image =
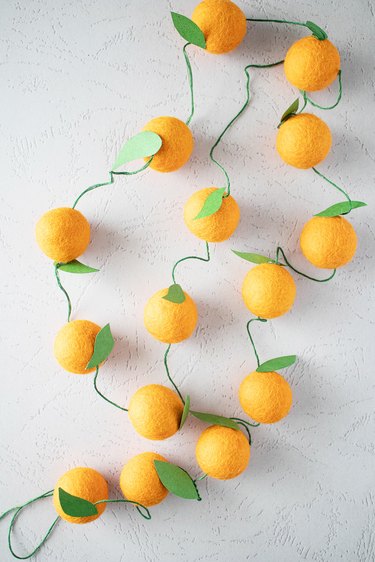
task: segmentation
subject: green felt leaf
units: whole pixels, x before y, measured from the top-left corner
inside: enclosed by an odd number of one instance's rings
[[[186,420],[189,413],[190,407],[190,397],[191,396],[187,395],[185,401],[184,407],[180,423],[179,429],[181,429],[185,423]]]
[[[154,460],[154,464],[159,477],[162,483],[169,491],[175,495],[185,499],[200,500],[200,496],[193,480],[187,472],[181,468],[171,463],[158,460]]]
[[[162,298],[171,302],[178,304],[180,304],[184,302],[186,297],[180,285],[178,284],[174,284],[169,287],[167,295],[163,296]]]
[[[146,157],[152,156],[158,152],[162,145],[162,140],[159,135],[151,131],[143,131],[128,140],[122,147],[111,170],[115,170],[121,166],[129,162]]]
[[[212,424],[230,428],[236,430],[240,430],[239,425],[235,421],[225,417],[212,414],[193,411],[190,411],[190,414],[202,421]]]
[[[188,42],[204,49],[206,48],[206,41],[204,35],[202,31],[192,20],[185,16],[181,14],[175,12],[171,12],[173,23],[176,29],[181,36]]]
[[[305,24],[308,29],[312,32],[314,37],[315,37],[319,40],[324,40],[328,38],[328,36],[326,32],[316,24],[314,22],[308,21]]]
[[[77,274],[83,274],[87,273],[98,272],[99,270],[95,268],[93,268],[82,263],[77,260],[72,260],[71,262],[65,263],[58,266],[58,269],[62,271]],[[56,261],[55,264],[56,266]]]
[[[256,370],[258,372],[267,372],[274,371],[280,369],[285,368],[295,363],[296,359],[297,359],[296,355],[291,355],[289,356],[283,356],[272,359],[265,362],[260,365]]]
[[[234,254],[247,261],[258,264],[267,263],[275,263],[275,260],[272,259],[266,256],[254,253],[239,252],[239,251],[232,250]]]
[[[283,114],[280,120],[280,124],[281,124],[294,115],[295,115],[298,109],[299,105],[299,99],[297,98],[287,109]]]
[[[198,214],[194,219],[195,220],[210,216],[217,212],[221,208],[224,194],[225,194],[226,188],[219,188],[210,193],[206,199],[204,203],[202,208]]]
[[[94,351],[92,357],[87,365],[86,369],[90,369],[99,365],[108,357],[112,350],[114,346],[114,341],[109,324],[105,325],[97,335],[95,340]]]
[[[65,514],[74,517],[87,517],[99,514],[98,511],[94,504],[84,499],[70,494],[61,488],[59,488],[58,491],[59,495],[59,499],[61,507]]]
[[[314,216],[323,217],[333,217],[344,214],[348,213],[352,209],[358,208],[360,207],[367,206],[367,204],[363,202],[359,201],[351,201],[351,205],[348,200],[344,202],[338,203],[331,206],[317,214]]]

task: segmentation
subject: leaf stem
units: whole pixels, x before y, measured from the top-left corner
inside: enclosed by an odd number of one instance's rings
[[[99,366],[97,366],[94,378],[94,388],[98,395],[106,401],[117,408],[123,411],[128,412],[128,409],[125,408],[117,404],[109,399],[103,395],[101,391],[100,392],[97,386],[97,380],[99,372]]]

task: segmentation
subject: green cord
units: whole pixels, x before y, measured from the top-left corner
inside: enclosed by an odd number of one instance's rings
[[[67,321],[70,322],[71,313],[72,309],[71,301],[69,295],[61,283],[58,270],[62,263],[56,263],[55,266],[54,270],[57,283],[59,287],[64,294],[66,298],[68,306],[68,312]]]
[[[307,27],[305,23],[299,22],[290,21],[286,20],[282,20],[274,19],[276,20],[268,19],[262,19],[246,18],[246,21],[258,22],[275,23],[282,23],[300,26],[309,28]]]
[[[207,257],[191,256],[189,256],[182,258],[175,263],[172,269],[172,279],[174,284],[176,284],[175,275],[175,271],[178,265],[179,264],[184,261],[192,259],[196,259],[202,261],[209,262],[211,258],[210,257],[209,245],[208,242],[205,242],[206,246]]]
[[[256,349],[255,344],[250,332],[250,326],[251,322],[258,321],[263,322],[267,322],[267,320],[259,317],[255,318],[253,318],[248,321],[247,324],[247,331],[250,341],[251,342],[255,357],[256,357],[257,364],[258,368],[260,366],[260,362],[258,354]]]
[[[189,125],[191,121],[194,114],[195,109],[194,98],[193,81],[193,77],[191,65],[186,49],[191,43],[187,42],[183,48],[183,52],[186,64],[188,76],[189,87],[190,93],[191,107],[191,111],[189,116],[187,120],[186,121],[186,125]]]
[[[300,271],[293,267],[286,257],[285,253],[281,247],[277,247],[276,254],[276,261],[275,259],[276,264],[282,265],[286,265],[296,273],[310,280],[321,283],[327,282],[331,280],[335,275],[337,270],[335,268],[332,273],[328,278],[322,279],[317,279],[306,274]],[[285,262],[285,264],[280,263],[279,260],[279,254],[281,254],[282,255]]]
[[[99,390],[97,386],[97,380],[99,372],[99,368],[97,365],[94,379],[94,388],[98,395],[106,401],[117,408],[123,411],[128,412],[128,409],[125,408],[117,404],[104,396]]]
[[[257,427],[261,424],[260,423],[256,423],[254,424],[240,418],[234,417],[229,418],[234,421],[240,422],[247,425],[251,427]]]
[[[142,517],[148,520],[152,519],[151,518],[151,515],[149,510],[142,504],[138,502],[124,499],[108,499],[104,500],[99,500],[93,504],[96,505],[101,504],[106,503],[104,504],[113,503],[129,503],[136,506],[136,508]],[[146,514],[142,513],[141,508],[145,510]]]
[[[0,516],[0,520],[12,511],[16,510],[16,511],[12,518],[9,526],[8,535],[8,547],[12,555],[16,558],[20,560],[25,560],[31,558],[44,544],[54,529],[60,518],[59,516],[55,519],[40,543],[30,554],[23,556],[17,555],[14,551],[11,540],[11,534],[17,518],[21,511],[28,506],[37,501],[41,499],[47,498],[52,496],[55,490],[51,490],[27,502],[21,506],[16,507],[9,510],[4,513]]]
[[[343,194],[349,203],[350,208],[348,212],[342,214],[349,214],[352,209],[352,201],[350,197],[346,192],[345,190],[340,187],[331,180],[329,179],[314,167],[312,167],[312,169],[315,173],[334,187]]]
[[[322,106],[313,101],[309,96],[308,96],[306,91],[301,91],[305,104],[303,108],[306,107],[307,102],[311,104],[312,106],[322,110],[332,110],[338,105],[342,98],[342,73],[340,69],[338,73],[339,89],[338,96],[335,103],[333,105],[329,106]]]
[[[164,364],[167,375],[168,378],[171,383],[175,389],[183,403],[185,405],[185,401],[180,391],[177,386],[174,382],[170,375],[170,372],[168,366],[168,355],[172,344],[169,344],[165,352],[164,357]]]
[[[246,97],[245,101],[243,105],[239,111],[231,120],[226,126],[212,147],[209,154],[210,159],[221,169],[225,176],[226,182],[226,193],[223,197],[228,197],[230,194],[230,179],[228,174],[224,167],[215,159],[213,155],[215,149],[218,145],[222,139],[226,132],[245,110],[250,102],[250,77],[248,69],[253,68],[270,68],[281,64],[285,61],[283,60],[277,62],[263,65],[257,64],[250,64],[245,67],[244,70],[246,77]]]

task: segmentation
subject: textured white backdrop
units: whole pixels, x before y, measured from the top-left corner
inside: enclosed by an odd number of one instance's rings
[[[193,448],[203,425],[190,419],[181,433],[164,442],[150,442],[136,435],[126,416],[96,396],[91,377],[68,375],[56,364],[52,352],[53,337],[65,320],[66,304],[55,283],[51,264],[34,243],[34,225],[40,215],[51,207],[70,205],[81,189],[104,180],[121,143],[156,115],[175,115],[185,120],[190,107],[181,40],[172,27],[169,10],[191,14],[195,1],[1,0],[0,66],[1,110],[0,126],[1,214],[1,430],[0,511],[52,488],[59,475],[78,464],[95,467],[109,479],[112,495],[118,494],[118,477],[123,463],[134,454],[153,449],[197,474]],[[233,482],[207,481],[201,484],[203,501],[191,503],[171,496],[152,511],[152,521],[146,522],[131,508],[110,506],[100,520],[83,527],[61,523],[36,560],[76,562],[129,561],[319,561],[370,561],[375,559],[374,470],[375,463],[373,306],[374,302],[374,243],[373,206],[349,215],[360,239],[356,258],[325,286],[296,277],[298,296],[292,312],[254,330],[261,358],[297,352],[300,362],[285,373],[294,391],[294,406],[287,420],[253,430],[252,460],[246,473]],[[254,24],[238,51],[224,56],[213,56],[191,47],[197,110],[191,126],[197,143],[192,159],[181,171],[165,175],[150,171],[87,195],[78,206],[92,224],[92,241],[83,261],[102,269],[96,276],[62,276],[73,300],[74,318],[87,318],[103,325],[110,320],[116,340],[115,351],[102,372],[101,385],[106,394],[125,405],[139,385],[167,382],[161,361],[165,347],[146,334],[142,320],[143,304],[152,293],[169,284],[172,263],[184,255],[204,252],[204,245],[185,230],[181,207],[193,190],[222,183],[222,174],[208,159],[209,148],[244,100],[244,65],[279,60],[292,42],[303,34],[295,27]],[[255,366],[244,326],[249,316],[241,300],[240,287],[248,266],[229,252],[233,248],[272,254],[279,243],[298,266],[313,273],[299,252],[298,239],[302,225],[311,215],[341,198],[311,172],[286,167],[275,154],[275,126],[281,113],[296,96],[280,68],[252,72],[253,103],[227,136],[216,154],[229,171],[243,218],[231,241],[212,247],[212,263],[188,262],[179,268],[178,279],[199,305],[200,324],[193,338],[171,349],[170,368],[182,391],[191,395],[195,407],[230,415],[241,414],[236,393],[240,382]],[[320,169],[348,189],[353,197],[374,204],[373,34],[374,18],[369,1],[339,0],[259,2],[239,2],[247,16],[312,20],[324,26],[341,52],[345,98],[336,110],[322,115],[333,131],[333,150]],[[14,540],[20,554],[33,547],[54,516],[49,499],[22,515]],[[0,523],[0,560],[12,560],[6,549],[7,520]],[[325,103],[335,96],[335,89],[315,97]]]

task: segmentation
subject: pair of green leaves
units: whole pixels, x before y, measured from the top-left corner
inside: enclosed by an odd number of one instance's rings
[[[174,26],[183,39],[203,49],[206,49],[206,41],[203,33],[201,29],[190,19],[184,15],[173,12],[171,12],[172,19]]]
[[[318,213],[314,216],[323,217],[333,217],[349,213],[353,209],[362,207],[367,205],[366,203],[359,201],[344,201],[346,202],[337,203]]]
[[[221,426],[226,427],[237,430],[241,430],[240,429],[239,425],[232,419],[214,414],[199,412],[190,410],[190,397],[191,396],[187,395],[184,406],[179,428],[181,429],[185,423],[189,413],[196,418],[207,423]]]
[[[112,172],[125,164],[138,159],[154,156],[160,149],[162,145],[162,140],[159,135],[151,131],[143,131],[128,140],[122,147],[112,167]]]
[[[70,494],[61,488],[59,488],[58,491],[59,495],[59,499],[61,507],[65,514],[72,517],[87,517],[97,515],[98,511],[96,505],[85,499]]]
[[[283,356],[272,359],[265,362],[260,365],[256,370],[258,372],[262,372],[262,373],[274,371],[284,368],[288,367],[296,362],[297,356],[295,355],[290,355],[288,356]]]
[[[86,369],[89,369],[97,367],[108,357],[112,350],[114,346],[114,341],[109,324],[107,324],[99,331],[96,337],[95,341],[93,354],[89,362],[86,367]]]
[[[313,36],[319,40],[324,40],[328,38],[327,34],[323,29],[313,22],[309,21],[308,20],[305,24],[306,27],[312,32]]]
[[[172,493],[177,496],[185,499],[196,500],[200,501],[201,499],[196,485],[194,481],[187,471],[178,466],[168,462],[158,460],[154,460],[154,465],[158,475],[163,485]]]
[[[77,260],[72,260],[72,261],[65,263],[57,264],[55,261],[55,265],[57,265],[58,269],[59,270],[70,273],[77,274],[83,274],[97,272],[100,270],[93,268],[82,263]]]

